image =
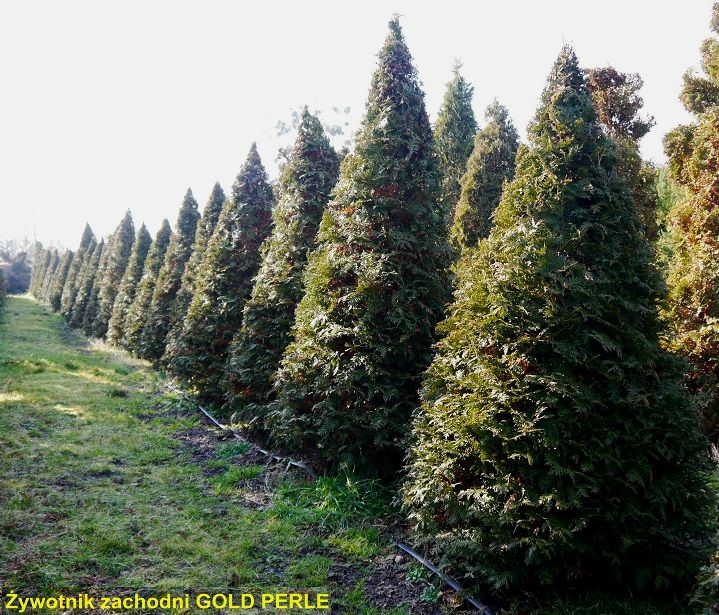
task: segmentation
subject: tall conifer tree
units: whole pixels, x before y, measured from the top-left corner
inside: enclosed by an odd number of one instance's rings
[[[247,158],[232,188],[232,198],[225,203],[197,274],[195,290],[177,345],[173,350],[169,368],[187,382],[203,397],[215,400],[222,400],[224,368],[228,346],[241,325],[244,303],[250,294],[253,280],[260,262],[259,247],[269,233],[274,197],[256,147],[253,142]]]
[[[305,294],[297,309],[292,339],[277,375],[279,400],[270,422],[274,433],[285,443],[314,449],[325,464],[332,465],[347,461],[390,466],[398,462],[401,449],[398,442],[406,432],[410,415],[417,402],[417,390],[421,375],[430,361],[436,326],[448,298],[449,251],[444,207],[439,203],[439,176],[432,132],[426,112],[423,94],[397,19],[390,21],[390,32],[379,55],[379,63],[372,80],[365,116],[357,136],[355,150],[342,161],[340,178],[320,226],[317,249],[310,254],[304,278]]]
[[[191,255],[196,229],[200,216],[197,203],[190,189],[188,188],[179,213],[175,231],[171,238],[162,266],[157,276],[146,324],[142,334],[142,340],[138,351],[141,356],[157,363],[165,351],[167,337],[171,323],[174,302],[180,287],[185,266]]]
[[[419,532],[445,565],[474,585],[492,585],[496,591],[530,591],[540,585],[561,588],[572,582],[613,583],[632,588],[670,584],[693,563],[689,552],[672,549],[703,533],[708,509],[706,445],[697,428],[696,416],[683,391],[679,361],[660,347],[661,324],[656,309],[663,288],[630,194],[616,171],[617,147],[603,134],[574,51],[565,47],[554,65],[529,134],[530,145],[519,149],[515,179],[505,188],[489,238],[458,266],[459,283],[449,317],[440,328],[446,335],[427,375],[409,456],[405,501]]]
[[[99,260],[105,246],[105,242],[103,238],[97,245],[94,240],[87,247],[87,256],[78,276],[77,293],[72,309],[68,312],[67,319],[69,326],[76,328],[82,327],[88,303],[90,298],[97,273]]]
[[[474,89],[460,73],[461,64],[457,63],[453,70],[453,78],[448,84],[434,128],[436,148],[442,173],[442,196],[450,222],[460,196],[460,181],[466,171],[466,165],[473,148],[477,124],[472,107]]]
[[[65,284],[66,279],[74,257],[74,252],[71,250],[66,250],[63,255],[59,264],[56,274],[53,279],[52,285],[50,291],[48,300],[51,307],[54,312],[58,312],[60,310],[60,306],[62,294],[62,290]]]
[[[674,206],[669,215],[674,251],[668,274],[669,297],[668,316],[674,327],[668,341],[670,347],[685,357],[691,366],[688,384],[702,412],[702,427],[715,444],[719,442],[719,177],[717,171],[719,167],[719,39],[714,36],[704,41],[701,51],[704,75],[696,75],[691,71],[686,74],[681,98],[687,110],[695,115],[695,123],[677,128],[665,137],[665,147],[670,163],[671,175],[688,191],[688,195]],[[713,6],[712,32],[719,36],[719,2]]]
[[[78,288],[79,278],[79,274],[88,252],[88,246],[94,242],[93,249],[96,244],[95,236],[88,223],[86,224],[79,245],[67,274],[64,286],[62,291],[60,312],[67,318],[68,314],[71,310],[75,300]]]
[[[98,297],[99,301],[97,314],[93,327],[93,332],[96,337],[102,338],[106,336],[110,319],[113,312],[115,300],[125,271],[129,261],[135,236],[135,229],[131,214],[128,210],[113,234],[107,245],[107,255],[106,266],[103,272]]]
[[[511,121],[507,109],[495,100],[487,109],[485,115],[488,124],[477,133],[472,154],[467,164],[467,171],[461,181],[461,195],[456,208],[451,234],[453,242],[457,248],[475,247],[479,240],[487,237],[491,228],[492,216],[500,198],[504,182],[512,179],[515,168],[515,161],[518,144],[518,134]]]
[[[46,271],[47,271],[52,260],[52,252],[49,248],[42,250],[34,261],[29,290],[36,299],[41,299],[41,291]]]
[[[142,335],[156,282],[156,279],[164,261],[167,249],[171,239],[172,233],[168,220],[164,219],[148,253],[143,270],[143,274],[138,285],[133,302],[128,310],[124,324],[124,335],[119,343],[138,355],[141,351]]]
[[[143,223],[137,233],[130,255],[129,260],[121,281],[114,304],[112,314],[108,326],[107,339],[116,345],[124,336],[125,319],[134,299],[137,288],[143,273],[146,258],[152,243],[152,238]]]
[[[174,303],[167,343],[167,347],[162,361],[165,366],[171,369],[171,361],[182,331],[182,326],[195,290],[195,280],[209,241],[213,233],[226,199],[225,194],[220,184],[216,182],[197,227],[191,255],[183,273],[181,285]]]
[[[45,272],[43,278],[39,293],[42,300],[47,301],[49,296],[49,292],[52,280],[59,263],[60,257],[56,249],[51,249],[51,257]]]
[[[307,260],[308,253],[314,246],[322,214],[338,176],[338,159],[318,119],[305,108],[302,114],[294,146],[280,178],[280,199],[272,214],[273,222],[272,234],[262,246],[262,263],[254,284],[251,297],[245,305],[242,326],[230,350],[227,368],[231,399],[234,409],[241,409],[248,418],[264,413],[263,405],[270,401],[272,381],[282,355],[290,340],[290,333],[296,307],[302,295],[302,276]]]
[[[88,297],[86,303],[84,312],[81,316],[81,325],[85,334],[93,337],[95,329],[94,329],[98,314],[100,301],[99,297],[104,280],[108,259],[110,255],[110,248],[113,237],[111,236],[107,241],[101,240],[93,254],[89,267],[88,276],[90,280]]]

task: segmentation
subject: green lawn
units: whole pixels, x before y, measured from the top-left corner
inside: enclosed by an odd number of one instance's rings
[[[13,589],[26,596],[85,591],[97,594],[183,592],[309,588],[329,592],[334,610],[356,613],[436,612],[438,607],[420,599],[428,584],[408,583],[393,607],[371,596],[379,584],[372,577],[385,574],[394,584],[406,574],[392,562],[396,551],[370,517],[386,511],[387,501],[375,484],[326,479],[311,483],[296,477],[283,477],[284,468],[268,468],[265,459],[247,443],[222,439],[201,422],[198,414],[163,386],[161,379],[148,365],[121,352],[66,330],[61,318],[27,297],[11,297],[0,330],[0,594]]]

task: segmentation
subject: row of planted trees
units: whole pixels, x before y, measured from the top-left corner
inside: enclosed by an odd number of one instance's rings
[[[136,233],[129,212],[107,241],[97,241],[87,226],[77,252],[49,253],[34,273],[31,288],[74,326],[159,364],[203,398],[239,417],[256,436],[312,456],[326,468],[348,463],[393,477],[404,462],[403,502],[417,533],[446,569],[475,587],[492,588],[496,595],[547,586],[677,587],[691,576],[709,544],[712,510],[706,435],[716,437],[718,332],[717,319],[716,137],[719,82],[715,41],[705,44],[706,78],[688,77],[685,98],[694,101],[699,123],[675,132],[668,140],[674,175],[689,188],[690,197],[677,206],[668,304],[651,243],[657,233],[652,170],[641,162],[636,142],[652,125],[638,116],[640,80],[609,69],[582,71],[572,50],[564,47],[549,76],[526,145],[522,145],[504,107],[493,103],[479,132],[471,108],[472,89],[456,70],[433,132],[422,91],[398,22],[394,20],[382,49],[354,150],[340,164],[316,116],[303,112],[295,145],[280,177],[277,203],[254,144],[228,196],[216,185],[201,216],[191,191],[186,194],[173,232],[166,220],[153,242],[143,225]],[[677,354],[692,359],[692,371]],[[702,435],[697,404],[704,412]],[[693,397],[684,386],[687,371]]]

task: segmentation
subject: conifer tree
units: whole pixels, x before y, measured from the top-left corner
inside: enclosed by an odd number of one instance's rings
[[[307,260],[308,251],[313,248],[323,211],[338,177],[338,159],[318,119],[305,108],[302,114],[295,143],[280,179],[280,200],[272,212],[273,224],[272,233],[262,247],[262,263],[254,283],[251,296],[244,308],[243,323],[230,350],[227,367],[230,398],[235,410],[242,410],[245,416],[253,418],[264,412],[263,405],[270,401],[272,380],[289,340],[296,307],[302,295],[302,276]]]
[[[60,258],[57,250],[53,248],[50,252],[50,259],[47,267],[45,271],[39,292],[40,297],[43,301],[47,301],[48,298],[51,281],[59,263]]]
[[[222,399],[224,368],[228,346],[241,325],[244,304],[251,291],[252,283],[260,262],[259,247],[269,233],[274,197],[255,144],[253,142],[246,160],[233,185],[231,198],[225,203],[197,274],[194,294],[187,313],[177,347],[173,348],[170,369],[193,387],[200,396],[213,400]]]
[[[84,312],[81,319],[81,325],[84,332],[87,336],[93,336],[100,305],[100,294],[104,281],[107,265],[111,252],[111,245],[113,238],[111,235],[105,243],[102,239],[98,245],[97,254],[93,253],[93,258],[90,263],[91,272],[89,277],[92,281],[90,286],[89,293]]]
[[[88,247],[92,242],[96,242],[94,234],[88,223],[86,224],[81,239],[80,243],[70,266],[62,292],[60,312],[67,318],[68,314],[71,310],[75,300],[78,288],[79,279],[79,274],[88,252]]]
[[[586,79],[600,122],[608,134],[616,143],[620,153],[617,172],[627,183],[634,200],[638,215],[649,240],[654,241],[658,236],[657,215],[656,168],[642,159],[639,148],[639,142],[651,129],[655,123],[653,117],[645,118],[639,115],[644,102],[638,93],[644,82],[638,74],[624,74],[609,66],[586,71]]]
[[[137,354],[140,354],[142,336],[158,273],[163,264],[172,233],[168,220],[164,219],[148,253],[143,270],[143,274],[138,285],[133,302],[128,310],[124,324],[124,337],[119,341],[121,345]]]
[[[708,511],[705,442],[697,429],[696,416],[682,388],[680,362],[660,347],[661,324],[656,309],[663,288],[630,194],[616,171],[617,147],[603,134],[574,51],[565,47],[554,65],[529,134],[531,145],[520,147],[515,178],[504,190],[489,238],[463,257],[458,268],[459,283],[449,317],[440,327],[445,336],[424,382],[421,410],[415,420],[404,500],[418,531],[443,564],[474,587],[491,585],[498,592],[563,587],[572,583],[609,583],[631,588],[667,585],[692,566],[691,550],[675,549],[704,532]]]
[[[399,461],[399,439],[405,434],[411,412],[416,405],[419,380],[431,357],[435,326],[448,299],[449,285],[447,270],[450,258],[444,209],[439,200],[439,177],[432,133],[418,79],[398,21],[393,19],[372,80],[365,116],[356,139],[355,151],[342,162],[339,181],[321,222],[316,249],[310,254],[304,277],[305,293],[297,309],[292,342],[287,348],[276,378],[279,398],[269,424],[279,440],[293,446],[314,449],[324,464],[333,465],[348,461],[390,467]]]
[[[515,168],[515,161],[518,144],[518,134],[511,121],[507,109],[495,100],[487,109],[485,115],[488,124],[476,134],[473,151],[467,163],[467,171],[461,181],[461,195],[455,211],[455,215],[451,233],[452,240],[456,248],[475,247],[480,239],[488,237],[492,223],[492,216],[500,198],[504,182],[512,179]]]
[[[199,217],[198,205],[190,189],[188,189],[179,212],[176,228],[167,250],[163,264],[158,273],[149,309],[138,352],[140,356],[154,362],[158,362],[165,350],[171,320],[174,301],[179,290],[185,266],[190,258]]]
[[[96,337],[102,338],[106,336],[116,297],[125,271],[129,261],[135,237],[135,229],[131,214],[128,210],[113,234],[107,246],[108,252],[106,266],[103,272],[98,295],[99,300],[97,314],[93,327],[93,332]]]
[[[7,301],[7,296],[6,281],[4,271],[0,267],[0,315],[5,308]]]
[[[461,189],[460,181],[466,171],[467,162],[472,152],[477,125],[472,106],[474,88],[463,77],[460,73],[461,64],[457,63],[453,69],[453,78],[448,84],[434,128],[436,148],[442,174],[442,197],[450,221],[459,198]]]
[[[684,356],[690,363],[688,386],[701,409],[703,430],[715,443],[719,442],[719,243],[719,176],[716,171],[719,161],[719,41],[715,36],[703,42],[701,53],[704,75],[686,74],[682,97],[685,107],[696,116],[695,124],[679,127],[667,135],[665,142],[671,174],[688,192],[688,196],[677,203],[669,214],[674,251],[669,267],[668,277],[669,295],[668,316],[673,326],[668,342],[671,349]],[[719,3],[714,5],[713,33],[719,36]]]
[[[29,289],[32,295],[37,299],[41,299],[41,292],[44,278],[52,260],[52,251],[48,248],[41,251],[33,265],[33,272],[31,276],[30,288]]]
[[[141,224],[133,244],[128,263],[119,286],[108,328],[107,338],[111,343],[118,344],[124,335],[125,320],[130,307],[133,303],[136,291],[144,270],[144,264],[151,245],[152,239],[145,225]]]
[[[75,301],[71,309],[68,313],[68,325],[74,328],[78,328],[83,327],[85,316],[97,275],[100,257],[105,248],[105,242],[102,238],[99,243],[92,242],[87,248],[87,256],[78,276],[78,288]]]
[[[162,358],[162,364],[171,370],[171,361],[178,346],[184,320],[194,293],[196,276],[208,244],[216,226],[226,198],[220,183],[216,182],[197,226],[191,254],[183,273],[181,285],[175,300],[171,317],[170,330],[168,335],[166,351]]]
[[[49,294],[48,301],[53,311],[57,313],[60,309],[60,305],[62,294],[62,290],[65,284],[66,279],[74,257],[74,252],[71,250],[66,250],[61,259],[52,283]]]

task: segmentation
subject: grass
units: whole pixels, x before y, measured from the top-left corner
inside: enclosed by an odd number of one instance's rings
[[[346,557],[357,565],[353,573],[361,584],[363,566],[384,547],[377,531],[367,529],[360,519],[375,510],[375,504],[349,503],[349,490],[355,487],[345,481],[335,493],[324,480],[316,489],[286,478],[276,504],[262,509],[247,508],[238,501],[244,486],[262,475],[265,465],[233,465],[250,447],[249,443],[215,441],[215,455],[203,466],[174,435],[199,426],[198,418],[174,411],[177,396],[163,389],[161,378],[148,365],[100,342],[92,342],[66,329],[60,318],[27,297],[11,297],[0,330],[0,592],[13,589],[30,596],[76,591],[116,592],[121,588],[160,591],[287,587],[329,590],[333,603],[346,604],[346,595],[354,589],[328,579],[332,566]],[[350,612],[370,614],[378,611],[354,592]],[[335,524],[320,536],[305,521],[328,516]]]

